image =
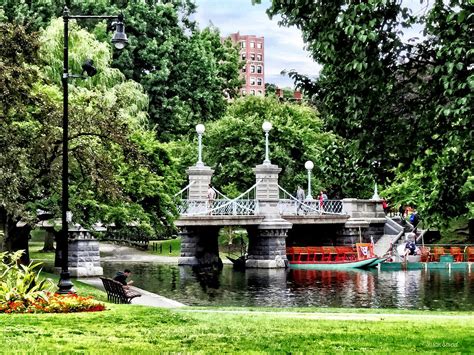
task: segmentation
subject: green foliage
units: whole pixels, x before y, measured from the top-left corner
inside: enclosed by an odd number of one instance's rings
[[[64,2],[60,0],[39,0],[35,1],[19,0],[0,0],[0,23],[4,23],[8,22],[27,27],[29,31],[36,31],[48,25],[52,18],[60,16]]]
[[[350,148],[352,164],[375,177],[377,182],[385,186],[393,203],[413,203],[419,207],[429,225],[438,225],[453,217],[461,215],[473,216],[472,130],[466,128],[472,124],[473,110],[472,39],[474,35],[472,23],[473,3],[468,1],[437,1],[424,13],[411,14],[402,2],[377,0],[366,2],[338,1],[330,6],[317,2],[273,0],[268,13],[282,16],[281,24],[287,26],[294,25],[301,29],[308,48],[314,59],[324,67],[318,78],[313,80],[296,72],[290,72],[290,76],[310,95],[320,111],[326,127],[345,139],[344,145]],[[424,38],[413,41],[403,41],[402,28],[409,28],[415,25],[424,25]]]
[[[0,51],[0,133],[0,198],[0,203],[9,215],[33,218],[28,212],[35,209],[29,204],[47,193],[53,181],[60,175],[60,171],[55,163],[55,157],[59,155],[58,146],[54,144],[56,137],[60,135],[59,125],[60,107],[51,96],[56,95],[56,91],[40,90],[38,69],[30,64],[38,62],[37,52],[39,47],[37,36],[26,33],[23,27],[2,24],[0,28],[0,40],[2,44]]]
[[[224,113],[226,105],[225,96],[236,97],[240,84],[238,51],[228,42],[221,43],[219,32],[213,28],[198,30],[193,22],[189,20],[189,15],[195,10],[192,1],[177,1],[161,3],[151,2],[128,2],[123,9],[129,43],[125,49],[115,55],[113,66],[119,68],[127,77],[142,84],[150,98],[149,115],[151,122],[156,125],[158,136],[168,141],[180,134],[191,132],[197,123],[217,119]],[[109,41],[109,35],[102,40]],[[109,12],[116,8],[111,6]]]
[[[215,174],[213,180],[218,189],[234,193],[238,191],[243,192],[255,183],[255,176],[252,170],[256,165],[262,163],[265,153],[265,143],[264,134],[261,127],[263,122],[267,120],[273,123],[273,127],[270,133],[270,161],[283,169],[280,175],[280,184],[290,191],[295,191],[297,184],[306,184],[306,173],[304,166],[305,160],[312,160],[318,168],[327,158],[326,148],[334,142],[335,138],[332,134],[322,132],[322,123],[315,110],[307,106],[287,103],[282,104],[273,98],[262,98],[249,96],[235,101],[229,108],[224,118],[208,125],[204,138],[204,161],[215,169]],[[327,186],[331,180],[326,177],[315,173],[314,187],[318,189]]]
[[[99,221],[125,226],[130,223],[137,224],[150,235],[173,233],[174,204],[171,196],[181,182],[174,163],[165,145],[156,141],[156,133],[148,128],[147,114],[148,98],[140,85],[132,81],[124,81],[122,73],[110,68],[111,56],[110,47],[102,44],[84,31],[72,24],[71,37],[79,52],[72,48],[72,70],[76,70],[85,56],[92,57],[103,72],[97,79],[76,85],[76,80],[70,86],[69,144],[70,148],[70,208],[74,214],[74,221],[86,226]],[[62,137],[61,122],[61,105],[62,97],[56,75],[60,70],[61,63],[54,60],[61,43],[61,21],[54,21],[42,32],[39,61],[36,54],[39,46],[33,35],[29,35],[20,27],[2,25],[0,34],[3,44],[1,70],[4,90],[1,97],[4,120],[0,121],[2,132],[0,139],[3,154],[0,159],[1,188],[0,201],[10,215],[33,218],[37,208],[43,208],[59,216]],[[37,69],[44,66],[40,75]]]
[[[0,253],[0,283],[0,309],[6,308],[10,302],[19,302],[26,305],[34,303],[39,299],[47,300],[48,296],[47,292],[52,291],[53,285],[51,281],[46,279],[41,279],[35,270],[40,264],[35,264],[31,263],[27,266],[18,263],[24,250],[20,250],[13,253]]]

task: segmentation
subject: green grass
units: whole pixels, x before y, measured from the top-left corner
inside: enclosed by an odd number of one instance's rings
[[[180,256],[181,241],[180,237],[175,239],[164,240],[156,241],[150,241],[147,252],[155,255],[166,256]],[[155,245],[156,250],[152,250],[154,245]],[[170,251],[170,245],[171,247],[171,254]],[[160,250],[160,245],[161,247],[161,253]]]
[[[104,353],[115,353],[119,354],[155,352],[246,353],[288,353],[292,352],[317,353],[326,352],[393,353],[454,353],[472,353],[474,349],[474,312],[440,312],[399,310],[290,308],[240,308],[188,307],[172,310],[132,305],[118,305],[106,303],[108,310],[104,312],[69,314],[36,314],[14,315],[0,314],[0,344],[10,352],[46,353],[69,352]],[[101,300],[105,300],[105,293],[74,280],[76,291],[81,295],[92,295]],[[338,320],[328,319],[335,314],[343,317]],[[350,321],[351,314],[363,318]],[[53,277],[57,283],[57,275],[44,274],[45,277]],[[395,318],[388,317],[394,313],[400,314]],[[368,313],[378,315],[369,319]]]
[[[463,352],[468,353],[474,351],[474,318],[462,319],[413,317],[388,320],[383,317],[375,321],[359,320],[333,320],[283,316],[277,313],[238,313],[214,312],[212,308],[205,312],[197,312],[193,309],[169,310],[130,305],[108,305],[109,310],[104,312],[73,314],[5,315],[0,315],[0,343],[11,352],[44,352],[73,351],[99,353],[143,353],[152,351],[217,353],[228,352],[254,353],[271,352],[285,353],[294,352],[318,353],[325,352],[404,353]]]
[[[44,245],[44,235],[47,233],[43,230],[35,230],[31,232],[31,238],[29,241],[29,251],[30,259],[37,261],[45,261],[50,262],[54,261],[55,256],[55,252],[45,252],[47,253],[41,251]]]

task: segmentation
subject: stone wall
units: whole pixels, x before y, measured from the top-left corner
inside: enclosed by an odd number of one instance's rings
[[[99,244],[98,240],[93,237],[90,232],[77,225],[73,227],[70,227],[69,231],[68,252],[68,266],[71,277],[82,277],[103,276],[103,270],[100,264],[100,259]]]

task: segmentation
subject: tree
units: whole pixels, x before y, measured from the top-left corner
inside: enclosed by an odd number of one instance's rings
[[[39,74],[36,68],[30,64],[38,61],[37,53],[39,44],[36,36],[26,34],[24,28],[8,25],[0,25],[0,39],[2,45],[0,49],[0,97],[0,152],[0,209],[1,223],[5,232],[3,236],[3,247],[12,250],[24,249],[29,232],[29,227],[22,228],[18,223],[22,217],[31,217],[26,212],[31,202],[42,193],[44,186],[48,186],[50,175],[42,173],[48,162],[48,158],[42,148],[42,144],[46,139],[36,139],[46,136],[49,130],[56,131],[56,119],[60,110],[53,100],[43,93],[39,91],[36,85],[39,79]],[[27,254],[23,262],[28,263]]]
[[[170,233],[174,230],[173,221],[175,208],[171,196],[180,181],[175,166],[166,146],[156,140],[156,132],[149,130],[146,112],[148,105],[148,98],[139,84],[131,80],[125,81],[119,70],[110,68],[110,63],[112,59],[110,47],[98,41],[93,35],[71,23],[71,69],[73,73],[86,58],[92,58],[100,74],[93,78],[71,85],[70,104],[71,109],[70,128],[71,174],[71,207],[78,221],[88,224],[101,221],[123,226],[131,223],[138,224],[150,235]],[[62,21],[58,19],[45,29],[41,38],[42,43],[41,58],[47,66],[43,72],[49,82],[55,81],[62,64],[53,59],[60,56],[57,52],[62,40]],[[52,85],[51,90],[59,88]]]
[[[231,191],[239,190],[243,192],[255,183],[255,176],[252,170],[256,165],[263,162],[265,151],[264,134],[261,127],[265,120],[272,122],[273,127],[270,133],[270,160],[283,169],[280,175],[280,184],[291,192],[295,192],[297,184],[306,185],[306,173],[304,166],[305,160],[313,160],[318,169],[326,158],[326,147],[331,145],[335,139],[334,135],[322,131],[322,122],[314,109],[302,105],[286,103],[280,103],[276,98],[262,98],[250,96],[237,100],[230,106],[224,118],[208,125],[204,139],[204,152],[205,162],[216,170],[212,181],[219,189]],[[313,184],[315,188],[327,187],[329,179],[315,171]]]
[[[145,1],[101,0],[70,0],[69,5],[71,14],[99,15],[124,13],[126,30],[129,42],[125,49],[114,54],[112,67],[117,68],[129,79],[136,81],[142,85],[150,99],[148,110],[150,122],[156,129],[156,134],[163,140],[171,140],[182,134],[189,133],[197,123],[218,119],[225,111],[226,99],[236,97],[241,83],[239,76],[240,65],[238,51],[229,41],[221,42],[218,30],[211,28],[199,30],[190,18],[195,9],[195,4],[189,0]],[[0,12],[7,21],[23,24],[35,19],[30,25],[32,30],[44,28],[48,25],[52,15],[61,16],[60,2],[53,0],[39,0],[14,2],[4,0],[4,4],[0,4]],[[100,40],[109,43],[110,37],[105,22],[82,21],[80,25],[95,33]],[[42,16],[44,1],[49,5],[47,16]]]
[[[269,15],[282,15],[282,25],[295,25],[300,29],[314,59],[323,66],[320,76],[314,80],[293,71],[290,75],[313,99],[321,113],[326,127],[347,140],[364,169],[371,171],[387,188],[395,178],[395,183],[389,191],[394,202],[399,202],[404,193],[394,187],[406,185],[407,180],[418,175],[413,202],[422,208],[427,221],[438,224],[453,216],[469,213],[472,196],[472,162],[468,157],[473,138],[459,127],[464,126],[472,115],[472,42],[473,32],[472,19],[473,5],[465,1],[451,1],[447,3],[437,0],[427,14],[413,14],[398,1],[338,1],[329,6],[318,2],[273,0]],[[414,42],[402,40],[402,29],[414,24],[425,24],[425,38]]]
[[[74,214],[74,221],[87,225],[100,221],[124,226],[130,223],[137,224],[150,235],[173,232],[174,206],[172,195],[180,181],[174,162],[164,144],[157,142],[155,132],[148,129],[146,112],[148,100],[140,85],[132,81],[124,81],[120,72],[110,68],[111,55],[109,47],[105,47],[92,36],[71,23],[71,42],[78,41],[71,49],[71,72],[75,72],[78,63],[90,55],[95,61],[102,75],[85,82],[75,82],[70,88],[70,208]],[[61,121],[61,105],[62,97],[56,74],[61,72],[61,62],[53,60],[62,43],[61,20],[52,23],[42,34],[40,56],[38,57],[39,42],[34,35],[26,33],[23,27],[2,25],[0,34],[3,45],[1,50],[2,112],[0,143],[2,154],[0,161],[0,204],[4,210],[8,226],[17,226],[16,222],[21,219],[31,226],[36,220],[36,208],[42,208],[59,217],[62,138]],[[7,238],[20,232],[11,230]]]

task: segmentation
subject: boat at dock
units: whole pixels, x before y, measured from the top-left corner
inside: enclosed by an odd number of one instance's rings
[[[347,246],[325,246],[291,247],[287,248],[287,255],[290,268],[295,269],[322,270],[336,270],[356,268],[366,268],[374,266],[384,261],[384,258],[378,258],[373,251],[373,245],[369,243],[357,243],[355,247]]]
[[[308,263],[297,263],[289,262],[290,268],[293,269],[319,270],[339,270],[355,268],[364,268],[369,267],[373,264],[379,261],[379,257],[372,257],[372,258],[350,261],[351,260],[343,261],[319,261]]]

